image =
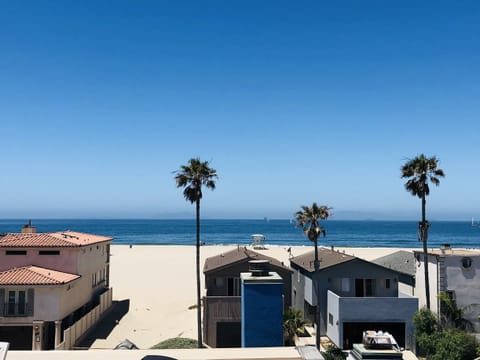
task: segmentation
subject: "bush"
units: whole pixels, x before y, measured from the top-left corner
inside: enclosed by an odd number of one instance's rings
[[[470,360],[476,358],[477,346],[475,336],[465,333],[464,331],[453,329],[442,331],[443,334],[437,339],[436,346],[436,350],[435,354],[432,358],[432,360],[442,360],[446,359],[453,360]]]
[[[415,313],[413,318],[413,322],[415,326],[415,335],[418,337],[424,334],[430,335],[438,331],[440,327],[436,315],[432,311],[424,307]]]
[[[197,348],[197,344],[198,344],[197,340],[186,338],[176,337],[178,338],[174,338],[168,339],[157,344],[150,348],[153,349],[190,349]]]
[[[325,352],[321,352],[325,360],[344,360],[347,358],[347,354],[346,354],[339,348],[334,345],[328,345]]]

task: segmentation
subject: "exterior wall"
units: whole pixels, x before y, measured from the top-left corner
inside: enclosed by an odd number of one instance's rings
[[[79,249],[77,248],[2,248],[0,251],[0,271],[4,271],[12,268],[33,265],[64,272],[76,274],[77,272],[77,256]],[[39,250],[56,250],[60,251],[60,255],[39,255]],[[18,250],[26,251],[26,255],[6,255],[6,251]]]
[[[343,323],[348,322],[396,322],[405,323],[405,333],[406,347],[410,348],[414,348],[414,329],[412,320],[414,314],[418,308],[418,299],[407,295],[401,294],[398,298],[392,297],[342,297],[330,291],[328,293],[328,312],[333,315],[333,326],[329,326],[327,334],[332,340],[337,339],[336,346],[343,347]]]
[[[415,286],[414,296],[419,299],[419,308],[426,306],[425,282],[424,267],[423,257],[423,253],[416,253],[415,262],[415,267],[416,271],[415,278],[416,279]],[[437,285],[439,276],[436,256],[429,254],[428,258],[430,291],[430,296],[431,310],[434,312],[438,312],[437,300],[438,290]]]
[[[111,307],[113,294],[111,287],[109,290],[100,295],[99,304],[70,327],[63,332],[64,336],[63,335],[64,341],[63,342],[55,344],[55,350],[71,350],[75,344],[94,324],[98,322],[104,313]]]
[[[71,313],[86,302],[83,298],[89,297],[89,293],[84,294],[85,290],[80,287],[77,281],[68,284],[55,286],[40,286],[33,288],[33,297],[34,302],[33,311],[33,316],[14,316],[3,317],[0,314],[0,324],[5,325],[31,325],[33,321],[51,321],[60,320]],[[10,290],[27,290],[33,287],[24,286],[10,286],[1,288],[7,293]]]
[[[296,309],[304,311],[304,302],[306,298],[305,291],[305,282],[306,278],[299,269],[293,269],[294,271],[292,277],[292,306]]]
[[[355,297],[355,279],[376,279],[375,290],[373,296],[385,298],[397,298],[398,294],[398,273],[366,261],[354,260],[349,262],[323,270],[319,273],[319,277],[316,280],[320,287],[319,291],[320,295],[319,303],[320,309],[320,335],[326,335],[328,318],[327,307],[327,293],[329,290],[337,294],[342,297]],[[390,279],[390,289],[386,289],[384,285],[385,279]],[[368,299],[373,297],[359,297],[358,299]],[[345,288],[342,283],[348,284]]]
[[[248,261],[239,263],[230,265],[230,266],[205,274],[205,286],[207,290],[207,296],[228,296],[228,278],[240,278],[240,274],[249,271],[249,265]],[[283,286],[282,291],[284,298],[284,308],[286,309],[292,305],[292,272],[287,269],[275,266],[270,264],[271,271],[275,271],[283,280]],[[223,286],[218,286],[218,280],[216,283],[217,278],[221,278],[223,282]]]
[[[274,273],[270,273],[270,277],[254,277],[249,274],[241,274],[242,287],[241,310],[242,320],[241,325],[242,347],[260,347],[283,346],[283,323],[282,284],[282,279]]]
[[[450,255],[444,257],[444,262],[446,274],[446,289],[442,290],[450,291],[454,291],[456,303],[459,308],[465,308],[464,317],[473,323],[476,332],[480,332],[480,319],[477,317],[480,312],[480,256],[458,256]],[[462,260],[464,257],[468,257],[472,260],[472,264],[470,268],[464,268],[462,265]]]
[[[205,343],[212,347],[217,347],[217,322],[230,322],[241,321],[241,298],[238,296],[208,296],[204,298],[204,310],[203,319],[204,339]]]

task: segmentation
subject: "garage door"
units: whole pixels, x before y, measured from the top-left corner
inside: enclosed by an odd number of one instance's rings
[[[241,347],[241,322],[217,322],[217,348],[234,347]]]
[[[32,326],[4,326],[0,328],[0,341],[10,342],[10,350],[32,350]]]

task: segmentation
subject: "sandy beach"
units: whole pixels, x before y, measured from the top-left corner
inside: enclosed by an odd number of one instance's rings
[[[97,339],[90,348],[111,349],[123,340],[128,339],[142,349],[146,349],[166,339],[179,336],[183,337],[196,338],[196,310],[188,308],[196,303],[195,294],[195,246],[154,245],[139,245],[131,247],[124,245],[113,245],[111,248],[110,283],[113,290],[113,299],[130,305],[128,311],[120,320],[105,339]],[[368,260],[372,260],[399,250],[399,248],[335,248],[338,250]],[[288,247],[276,246],[269,246],[264,250],[255,250],[289,264],[289,256]],[[238,246],[202,246],[201,251],[202,270],[204,261],[207,257],[214,256],[233,249]],[[290,247],[292,255],[297,256],[312,250],[309,246]],[[202,291],[204,291],[202,275]]]

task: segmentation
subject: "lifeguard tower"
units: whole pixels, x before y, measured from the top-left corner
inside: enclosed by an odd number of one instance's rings
[[[265,235],[261,234],[253,234],[251,235],[252,241],[252,245],[254,249],[266,249],[265,245],[264,244],[265,239]]]

